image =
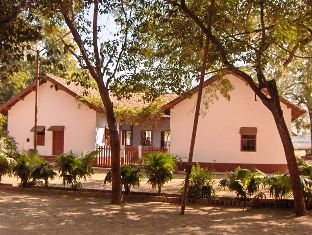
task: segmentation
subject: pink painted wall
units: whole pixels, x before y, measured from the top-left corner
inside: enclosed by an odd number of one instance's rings
[[[225,75],[233,85],[234,90],[230,92],[231,100],[227,101],[223,96],[219,95],[219,99],[209,106],[208,110],[205,111],[206,115],[200,115],[194,155],[194,162],[238,163],[267,164],[285,164],[286,161],[281,141],[271,113],[262,103],[259,99],[255,102],[255,95],[249,86],[242,80],[232,75]],[[197,93],[190,98],[183,101],[175,106],[171,111],[170,127],[171,129],[171,153],[182,157],[183,161],[187,160],[189,150]],[[257,152],[241,152],[240,147],[240,127],[257,127],[258,131],[257,136]],[[290,130],[291,122],[291,109],[287,108],[286,105],[282,104],[285,119]]]
[[[40,86],[39,90],[38,117],[38,126],[45,126],[47,130],[51,126],[65,126],[64,135],[64,151],[67,152],[71,150],[76,153],[80,153],[84,151],[89,151],[94,150],[95,146],[96,126],[96,112],[83,104],[78,105],[76,99],[67,93],[61,90],[57,91],[49,86],[52,85],[48,82]],[[18,144],[19,149],[22,150],[27,138],[30,138],[32,147],[33,145],[33,132],[30,131],[34,124],[34,104],[35,94],[33,91],[22,100],[15,104],[8,112],[8,130],[11,136],[15,137]],[[45,142],[45,146],[38,146],[39,153],[43,155],[52,155],[52,131],[46,131]]]

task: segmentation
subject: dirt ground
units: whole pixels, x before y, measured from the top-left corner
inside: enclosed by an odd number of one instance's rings
[[[244,211],[239,208],[233,208],[188,205],[185,216],[178,215],[179,210],[179,206],[173,204],[153,202],[147,203],[127,203],[120,206],[110,205],[108,198],[91,198],[66,195],[54,195],[53,192],[48,192],[39,195],[32,192],[4,191],[0,191],[0,234],[105,234],[199,234],[312,234],[312,216],[310,215],[303,217],[295,217],[292,210],[272,209],[249,209]]]
[[[107,170],[103,169],[95,169],[93,174],[91,178],[87,178],[87,180],[82,182],[83,188],[104,189],[111,189],[111,184],[103,185],[104,180]],[[185,175],[184,173],[174,174],[174,178],[163,186],[162,192],[166,193],[170,193],[177,194],[181,188]],[[215,188],[218,196],[235,196],[233,192],[226,191],[218,186],[218,180],[223,178],[226,175],[218,173],[216,176]],[[140,187],[136,187],[130,190],[132,191],[149,192],[157,192],[157,189],[152,189],[151,185],[147,184],[147,178],[143,177],[140,184]],[[1,183],[8,183],[12,184],[16,187],[20,183],[18,177],[12,177],[4,176]],[[63,186],[61,179],[58,176],[54,179],[49,181],[49,186]]]

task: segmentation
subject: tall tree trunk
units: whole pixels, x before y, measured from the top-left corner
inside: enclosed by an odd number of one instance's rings
[[[300,216],[305,215],[306,211],[305,203],[304,199],[303,190],[300,179],[299,172],[293,146],[288,128],[285,121],[281,107],[278,92],[275,81],[270,81],[269,88],[270,94],[273,100],[273,104],[270,106],[270,110],[272,113],[279,133],[283,146],[284,151],[286,158],[289,172],[291,181],[292,188],[294,199],[295,211],[296,215]]]
[[[312,108],[310,111],[309,109],[309,114],[310,128],[310,142],[311,140],[310,145],[310,154],[312,157]]]
[[[99,89],[100,93],[105,109],[106,112],[109,131],[111,150],[111,159],[112,168],[111,166],[112,176],[112,194],[111,203],[114,204],[120,204],[121,202],[122,197],[121,190],[121,181],[120,158],[120,141],[117,126],[116,120],[113,108],[113,104],[110,99],[109,94],[109,92],[105,86],[100,82],[98,82]]]
[[[195,112],[191,140],[190,147],[189,156],[186,168],[186,174],[184,184],[183,192],[181,202],[181,206],[180,215],[184,215],[185,211],[187,196],[192,166],[194,149],[195,145],[196,136],[201,104],[202,96],[204,81],[205,73],[207,65],[208,60],[208,56],[209,46],[210,42],[208,37],[206,37],[205,40],[205,44],[204,53],[202,59],[202,63],[198,93]]]

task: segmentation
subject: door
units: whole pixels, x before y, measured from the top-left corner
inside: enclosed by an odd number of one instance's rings
[[[64,151],[64,130],[60,130],[62,131],[53,131],[53,142],[52,146],[53,144],[52,153],[54,155],[59,155],[63,153]]]

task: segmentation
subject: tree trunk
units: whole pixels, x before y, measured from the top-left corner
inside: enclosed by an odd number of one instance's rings
[[[280,137],[282,142],[286,158],[289,172],[291,181],[293,194],[294,198],[295,211],[296,215],[300,216],[305,215],[306,211],[305,203],[304,199],[303,190],[300,179],[299,172],[294,151],[294,149],[289,132],[288,128],[285,121],[281,107],[277,89],[275,81],[271,81],[269,87],[271,98],[273,103],[270,107],[270,111],[272,112]]]
[[[158,194],[161,194],[161,185],[158,185]]]
[[[310,145],[310,154],[312,157],[312,110],[309,110],[309,114],[310,126],[310,142],[311,140]]]
[[[113,104],[110,99],[109,94],[109,92],[105,86],[100,82],[98,82],[99,89],[102,101],[104,105],[107,117],[107,119],[109,131],[111,150],[111,158],[112,186],[112,194],[111,203],[114,204],[120,204],[121,202],[121,181],[120,158],[120,143],[119,136],[117,128],[116,120],[113,108]]]

